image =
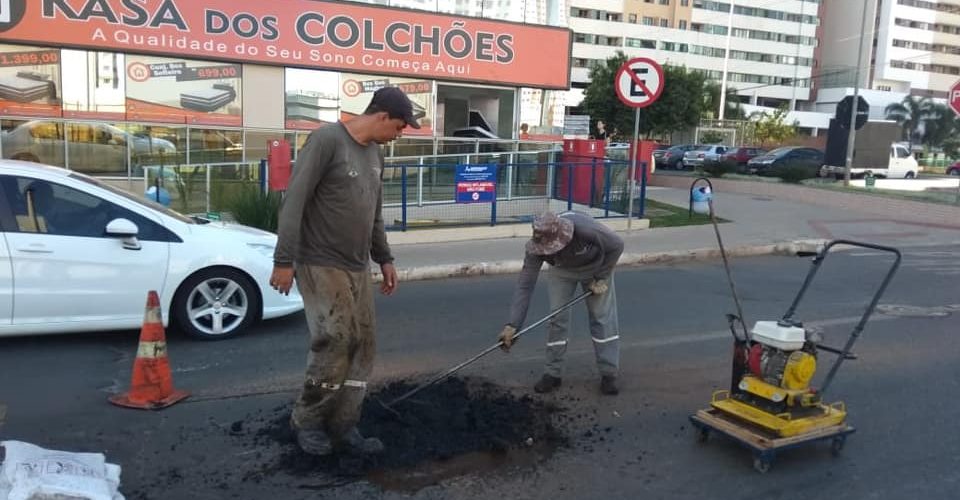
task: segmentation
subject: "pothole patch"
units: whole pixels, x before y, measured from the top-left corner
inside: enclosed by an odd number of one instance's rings
[[[259,427],[236,422],[231,429],[247,448],[260,450],[275,449],[277,453],[259,455],[257,463],[244,474],[243,480],[257,482],[278,472],[311,480],[303,488],[325,489],[364,479],[387,490],[411,492],[452,477],[468,474],[479,474],[505,466],[533,466],[551,456],[557,448],[568,444],[568,439],[556,422],[561,408],[528,395],[518,396],[486,380],[467,378],[451,378],[425,390],[396,406],[399,418],[376,401],[388,402],[417,386],[414,381],[396,381],[368,395],[365,401],[359,429],[363,435],[379,438],[385,445],[385,453],[375,458],[365,460],[310,456],[300,450],[289,424],[291,404],[275,408]]]

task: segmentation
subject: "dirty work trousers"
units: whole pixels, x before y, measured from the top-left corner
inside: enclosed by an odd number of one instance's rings
[[[617,376],[619,369],[619,329],[614,278],[612,274],[607,281],[609,291],[599,296],[590,296],[585,300],[588,312],[590,333],[594,347],[597,366],[601,375]],[[584,292],[593,280],[593,273],[579,274],[552,266],[546,273],[548,291],[551,310],[555,310],[575,297],[578,283]],[[545,373],[555,377],[561,377],[564,357],[567,347],[572,309],[553,317],[548,323],[548,340],[546,348],[546,364]]]
[[[298,429],[323,430],[334,442],[352,429],[358,422],[369,376],[372,370],[375,352],[375,316],[370,272],[352,272],[336,268],[304,265],[296,265],[296,281],[303,300],[310,337],[305,379],[301,394],[295,404],[292,417],[293,423]]]

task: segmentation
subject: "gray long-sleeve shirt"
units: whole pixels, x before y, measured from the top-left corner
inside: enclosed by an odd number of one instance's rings
[[[624,241],[614,231],[585,214],[571,212],[567,212],[559,215],[574,222],[574,233],[570,243],[556,254],[545,256],[526,253],[520,276],[514,292],[510,313],[509,324],[520,330],[526,317],[533,290],[537,281],[541,267],[545,261],[551,265],[583,276],[587,279],[609,279],[624,249]]]
[[[383,155],[377,143],[363,145],[355,141],[342,123],[323,127],[312,132],[299,153],[294,171],[280,209],[278,228],[278,241],[274,256],[275,265],[287,267],[296,263],[333,267],[353,271],[362,271],[368,267],[370,259],[379,264],[393,261],[385,233],[382,215],[382,183]]]

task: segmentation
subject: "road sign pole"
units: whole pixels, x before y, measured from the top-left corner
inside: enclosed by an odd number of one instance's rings
[[[640,121],[640,114],[639,110],[652,104],[660,97],[664,87],[664,76],[662,66],[652,59],[640,57],[628,60],[620,67],[615,77],[614,88],[621,102],[635,109],[635,122],[632,159],[629,163],[628,183],[627,229],[631,231],[634,205],[634,193],[636,181],[636,170],[640,164],[640,141],[639,137]],[[643,178],[646,183],[646,169]]]
[[[639,153],[640,147],[639,138],[640,108],[635,108],[635,123],[633,149],[633,160],[630,165],[629,170],[629,195],[627,221],[627,231],[631,230],[632,227],[634,191],[636,175],[636,169],[639,162]]]
[[[863,53],[863,44],[866,26],[868,5],[868,1],[864,0],[861,23],[861,27],[858,44],[858,49],[857,64],[855,69],[854,86],[854,93],[849,124],[848,141],[846,155],[844,179],[844,187],[849,186],[850,182],[856,136],[856,122],[859,109],[859,83]]]

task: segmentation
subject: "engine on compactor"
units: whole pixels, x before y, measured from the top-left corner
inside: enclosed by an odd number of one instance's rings
[[[773,321],[758,321],[752,330],[752,342],[746,354],[746,369],[738,385],[741,392],[741,399],[771,411],[782,411],[792,407],[806,406],[818,402],[815,393],[810,386],[816,372],[817,364],[817,345],[821,339],[819,332],[803,328],[802,324]]]
[[[816,349],[805,346],[802,350],[788,351],[772,346],[756,343],[751,347],[749,355],[749,366],[750,372],[769,384],[787,389],[799,390],[808,388],[816,370]]]

